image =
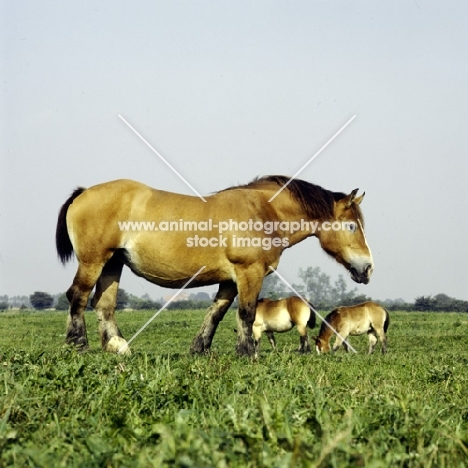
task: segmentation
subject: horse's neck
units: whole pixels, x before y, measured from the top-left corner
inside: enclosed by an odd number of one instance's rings
[[[310,217],[297,202],[292,202],[288,194],[283,197],[281,193],[277,198],[280,200],[272,202],[275,203],[276,214],[279,219],[287,222],[289,227],[290,227],[289,232],[285,233],[289,240],[288,245],[291,246],[296,244],[307,238],[316,234],[319,222],[319,220],[310,218]],[[291,232],[292,228],[296,231]]]
[[[330,326],[327,326],[325,322],[322,322],[322,324],[319,335],[319,338],[325,342],[328,342],[331,338],[334,333],[334,332]]]

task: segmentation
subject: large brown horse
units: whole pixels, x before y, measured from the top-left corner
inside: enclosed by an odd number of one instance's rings
[[[264,278],[278,264],[283,251],[310,236],[316,236],[325,251],[348,269],[353,280],[359,283],[368,283],[373,269],[373,260],[363,232],[363,219],[359,206],[364,195],[356,196],[357,189],[348,194],[332,192],[310,183],[281,176],[270,176],[257,179],[248,184],[226,189],[207,197],[205,203],[200,198],[158,190],[132,180],[118,180],[94,186],[88,189],[80,188],[75,190],[60,210],[56,233],[56,244],[59,257],[64,264],[76,253],[78,269],[67,295],[71,305],[65,341],[85,350],[88,346],[84,314],[90,292],[96,287],[92,303],[97,313],[103,350],[116,352],[127,344],[116,323],[114,314],[117,292],[123,265],[127,265],[135,274],[163,287],[180,288],[203,267],[203,271],[190,283],[191,288],[219,283],[219,290],[191,347],[192,352],[201,353],[209,350],[216,329],[235,297],[239,295],[237,351],[239,355],[254,355],[252,332],[258,295]],[[269,203],[270,198],[289,181],[289,185]]]

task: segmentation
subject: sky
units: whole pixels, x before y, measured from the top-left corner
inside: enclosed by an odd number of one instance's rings
[[[0,295],[29,295],[36,291],[63,293],[71,284],[78,263],[61,266],[55,251],[55,230],[58,211],[73,189],[121,178],[134,179],[160,189],[189,194],[194,193],[117,116],[122,115],[202,196],[268,174],[294,175],[352,116],[357,116],[341,134],[297,176],[331,190],[349,193],[356,188],[367,193],[361,206],[366,220],[366,235],[376,265],[369,285],[354,284],[346,270],[322,251],[316,238],[308,239],[284,252],[278,271],[291,283],[298,282],[299,268],[318,267],[334,280],[342,273],[349,287],[378,300],[401,298],[412,302],[417,296],[442,293],[468,301],[468,209],[467,183],[468,163],[468,4],[464,1],[250,1],[26,1],[0,1]],[[176,292],[153,285],[126,270],[120,284],[127,292],[156,299]]]

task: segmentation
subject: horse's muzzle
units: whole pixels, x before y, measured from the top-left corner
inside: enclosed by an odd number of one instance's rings
[[[362,271],[358,271],[356,268],[352,267],[349,269],[351,276],[352,280],[358,283],[368,284],[373,271],[373,265],[372,263],[368,263],[363,266]]]

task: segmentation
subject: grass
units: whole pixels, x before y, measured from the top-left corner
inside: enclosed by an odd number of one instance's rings
[[[468,467],[468,348],[468,318],[467,314],[393,312],[389,331],[389,353],[366,355],[367,337],[350,339],[359,354],[298,355],[299,338],[295,331],[277,336],[279,352],[273,352],[264,336],[260,360],[255,361],[235,356],[234,312],[228,314],[217,332],[211,353],[206,356],[191,356],[187,350],[202,321],[203,311],[182,312],[164,311],[132,344],[133,356],[126,358],[101,352],[94,313],[87,313],[88,334],[92,351],[82,355],[63,345],[66,314],[58,312],[26,312],[0,315],[0,466],[158,467],[162,466],[205,467],[341,467],[358,466],[381,467]],[[130,338],[155,312],[119,312],[118,322],[125,336]]]

